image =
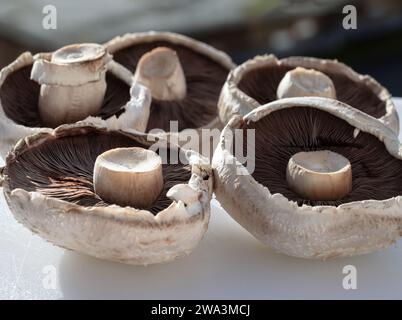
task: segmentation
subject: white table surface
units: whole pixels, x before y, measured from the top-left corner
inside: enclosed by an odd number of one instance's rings
[[[0,299],[72,299],[91,298],[156,299],[295,299],[319,299],[402,298],[402,240],[384,251],[356,257],[326,261],[317,261],[298,259],[276,253],[261,244],[226,214],[215,200],[213,202],[212,215],[209,229],[199,247],[188,257],[171,263],[145,267],[125,265],[99,260],[53,246],[32,233],[16,222],[5,204],[2,192],[0,198]],[[357,290],[346,290],[342,288],[343,267],[350,264],[357,268]],[[54,266],[57,276],[57,284],[55,289],[47,289],[43,286],[44,272],[49,265]],[[398,99],[398,109],[402,115],[402,99]]]

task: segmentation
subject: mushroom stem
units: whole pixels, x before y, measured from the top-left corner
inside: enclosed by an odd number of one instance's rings
[[[51,57],[43,55],[36,55],[30,78],[41,84],[39,99],[38,103],[40,116],[45,125],[55,127],[64,123],[70,123],[82,120],[91,115],[95,115],[100,110],[106,89],[106,82],[105,77],[106,69],[106,65],[110,60],[110,56],[102,45],[95,44],[76,44],[63,47],[53,53]]]
[[[139,83],[147,87],[150,89],[152,97],[159,100],[180,100],[185,98],[186,94],[186,79],[180,62],[177,54],[174,50],[164,47],[158,47],[143,55],[139,61],[137,67],[134,77],[134,81]]]
[[[352,172],[351,165],[348,159],[337,153],[326,150],[321,151],[300,152],[292,156],[288,163],[286,175],[286,179],[289,186],[294,192],[307,199],[312,200],[337,200],[342,198],[348,194],[352,189]]]
[[[277,95],[278,99],[294,97],[313,96],[331,98],[336,99],[336,91],[333,82],[328,76],[321,72],[311,69],[307,69],[300,67],[299,67],[287,72],[279,84],[277,90]]]
[[[155,200],[156,201],[163,189],[162,160],[160,156],[151,150],[135,147],[130,148],[118,148],[107,151],[97,157],[94,168],[94,186],[96,194],[106,201],[115,204],[122,206],[129,206],[141,209],[149,208]]]

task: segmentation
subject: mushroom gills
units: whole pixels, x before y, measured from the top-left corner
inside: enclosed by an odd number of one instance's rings
[[[32,65],[17,70],[7,77],[0,89],[0,97],[4,112],[8,118],[18,124],[30,127],[45,127],[46,125],[39,115],[39,108],[38,104],[41,87],[37,82],[30,80]],[[129,91],[129,86],[123,81],[110,72],[106,72],[105,80],[107,84],[106,91],[102,103],[101,108],[96,115],[103,119],[107,119],[114,115],[118,116],[123,111],[121,107],[125,105],[130,99]],[[50,126],[54,127],[55,125]]]
[[[300,206],[304,204],[314,206],[326,205],[335,206],[350,202],[368,200],[383,200],[402,195],[402,161],[390,155],[382,142],[370,134],[362,132],[355,136],[355,128],[342,119],[323,111],[306,107],[294,107],[273,112],[269,116],[243,126],[244,135],[247,129],[255,129],[255,168],[252,175],[256,181],[268,188],[271,194],[281,194],[291,201],[297,202]],[[336,199],[314,199],[295,191],[287,181],[287,175],[289,160],[296,154],[300,152],[315,152],[317,151],[330,151],[340,155],[350,162],[352,177],[347,174],[347,178],[341,179],[337,182],[344,187],[345,195]],[[243,149],[247,150],[246,139],[243,139]],[[351,179],[351,190],[347,193],[349,183]],[[349,166],[344,162],[346,168]]]
[[[336,99],[364,112],[376,118],[380,118],[384,116],[386,112],[386,103],[379,98],[374,91],[370,89],[367,85],[361,82],[357,82],[347,77],[345,74],[334,72],[325,71],[323,72],[333,83],[336,94]],[[295,70],[295,67],[287,65],[284,63],[279,65],[272,65],[261,67],[247,71],[243,76],[238,84],[238,88],[248,96],[254,99],[261,105],[277,100],[277,90],[282,80],[289,71]],[[321,72],[318,67],[314,70]]]
[[[81,205],[85,207],[98,206],[103,207],[118,203],[109,202],[95,193],[94,178],[95,163],[98,156],[109,150],[120,148],[131,148],[135,147],[148,150],[147,145],[143,143],[114,132],[89,132],[84,135],[62,137],[55,140],[49,140],[37,147],[34,147],[20,155],[17,162],[13,162],[7,169],[7,173],[10,178],[10,190],[20,188],[27,191],[38,192],[44,195]],[[188,183],[191,176],[191,166],[180,161],[176,164],[162,164],[163,188],[157,199],[146,208],[155,215],[168,207],[173,202],[167,195],[168,190],[177,184]],[[169,159],[171,152],[177,152],[177,149],[161,148],[157,151]],[[117,186],[118,190],[122,190],[122,186]]]
[[[144,43],[137,43],[113,53],[114,60],[135,73],[138,79],[139,67],[138,69],[139,62],[144,56],[156,50],[157,54],[162,47],[164,52],[167,48],[175,52],[183,72],[183,76],[178,78],[185,80],[185,94],[183,98],[178,99],[182,94],[177,95],[174,99],[167,100],[155,97],[155,90],[151,90],[153,96],[148,124],[146,132],[156,128],[161,129],[167,132],[172,131],[171,125],[171,121],[177,121],[179,131],[190,128],[199,128],[209,124],[218,117],[217,106],[220,92],[229,72],[228,68],[215,61],[211,58],[200,53],[186,46],[167,41],[154,41]],[[184,86],[180,85],[181,93]]]

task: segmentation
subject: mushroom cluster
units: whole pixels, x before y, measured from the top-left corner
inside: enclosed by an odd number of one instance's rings
[[[176,120],[180,129],[218,126],[217,103],[221,88],[233,63],[227,55],[205,44],[177,34],[152,32],[126,35],[115,39],[104,45],[85,43],[66,46],[51,53],[40,53],[34,56],[28,51],[0,72],[0,125],[2,156],[10,150],[1,177],[6,199],[17,220],[52,243],[97,257],[133,264],[147,264],[169,261],[191,252],[202,237],[208,225],[212,187],[212,172],[207,161],[195,152],[186,151],[168,142],[161,155],[161,146],[155,153],[155,141],[165,141],[159,136],[140,134],[155,128],[169,130],[170,121]],[[179,163],[171,162],[171,155],[177,153],[180,159]]]
[[[229,214],[258,239],[280,252],[297,257],[324,259],[366,253],[386,247],[398,239],[402,231],[402,147],[395,132],[380,121],[344,103],[333,99],[318,97],[297,97],[280,99],[257,108],[243,117],[235,116],[223,130],[220,142],[214,154],[213,161],[216,197]],[[233,147],[236,129],[246,134],[247,130],[255,130],[255,164],[248,171],[245,163],[241,163]],[[243,139],[243,151],[248,140]],[[249,156],[246,161],[254,161]]]
[[[266,55],[253,58],[240,65],[231,71],[221,93],[219,104],[219,115],[223,123],[227,123],[234,115],[245,115],[257,107],[282,98],[313,96],[331,98],[336,99],[382,121],[397,133],[399,132],[399,119],[389,92],[374,79],[367,75],[359,74],[346,65],[335,60],[330,60],[306,57],[291,57],[278,60],[274,55]]]
[[[131,264],[150,264],[170,261],[191,253],[208,228],[212,192],[230,215],[262,242],[283,253],[298,257],[324,259],[366,253],[383,248],[396,241],[402,233],[402,148],[397,137],[399,120],[389,92],[371,77],[360,75],[340,62],[313,58],[293,57],[279,60],[270,55],[256,57],[235,68],[230,58],[222,52],[188,37],[168,32],[147,32],[123,35],[102,45],[86,43],[67,46],[50,53],[25,53],[0,72],[0,152],[3,156],[11,149],[0,172],[0,181],[9,207],[18,221],[53,244],[100,258]],[[211,163],[192,149],[192,145],[168,141],[174,135],[181,136],[187,129],[220,128],[225,125]],[[254,141],[249,140],[248,132],[253,132]],[[172,120],[178,124],[172,133]]]
[[[212,173],[209,166],[196,153],[183,150],[155,137],[133,131],[114,131],[83,124],[62,125],[51,132],[41,132],[21,140],[9,154],[2,173],[5,198],[16,219],[31,230],[56,245],[100,258],[131,264],[149,264],[169,261],[190,253],[202,238],[207,228],[210,214],[210,201],[212,193]],[[169,158],[172,152],[179,155],[177,163],[168,163],[164,157]],[[157,152],[149,149],[159,141]]]
[[[118,129],[125,128],[134,128],[141,131],[145,130],[146,123],[142,119],[142,114],[148,112],[151,98],[147,89],[139,84],[132,84],[132,73],[112,59],[104,46],[86,43],[66,46],[52,53],[39,53],[34,56],[29,52],[25,52],[0,72],[0,154],[4,157],[11,148],[19,139],[31,134],[44,131],[50,132],[52,128],[65,123],[73,123],[80,120],[100,125],[104,125]]]

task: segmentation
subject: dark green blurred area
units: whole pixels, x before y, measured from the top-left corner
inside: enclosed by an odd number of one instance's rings
[[[147,16],[152,18],[154,12],[159,14],[155,20],[160,19],[161,11],[169,9],[171,14],[185,5],[186,10],[195,14],[192,10],[198,10],[200,16],[196,27],[183,18],[182,24],[176,19],[175,27],[169,28],[169,23],[163,23],[164,29],[183,33],[208,43],[227,52],[236,63],[240,63],[258,54],[273,53],[280,57],[295,55],[303,55],[337,59],[350,65],[358,72],[371,75],[388,88],[394,96],[402,96],[402,87],[400,79],[402,72],[402,0],[363,0],[359,1],[327,0],[291,0],[287,1],[275,0],[260,0],[212,1],[174,0],[164,1],[152,0],[152,7],[148,7]],[[53,50],[58,46],[50,41],[28,42],[13,34],[4,27],[0,29],[0,68],[16,58],[24,50],[41,51]],[[348,4],[355,5],[357,12],[357,30],[345,30],[342,25],[345,15],[342,11],[343,7]],[[105,31],[105,25],[102,19],[99,19],[92,34],[88,33],[87,41],[102,42],[111,38]],[[129,22],[134,26],[127,29],[121,19],[122,29],[126,32],[143,31],[136,29],[134,20]],[[148,29],[161,29],[158,23],[149,19]],[[231,6],[239,6],[238,10],[231,8],[231,14],[225,15],[225,6]],[[78,34],[76,38],[70,34],[65,43],[81,40]],[[210,11],[214,12],[216,6],[216,17],[210,18]],[[129,19],[131,14],[127,14],[123,19]],[[202,5],[206,6],[205,10],[200,10]],[[205,13],[205,20],[201,15]]]

